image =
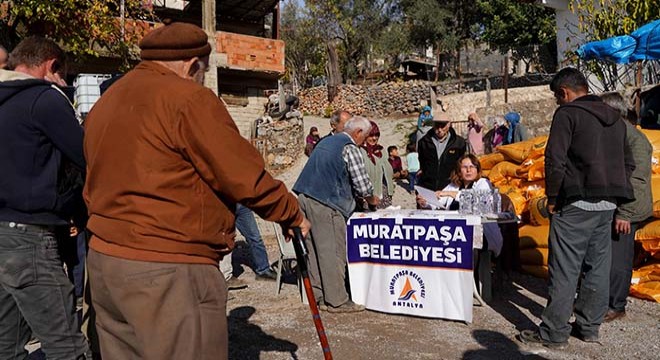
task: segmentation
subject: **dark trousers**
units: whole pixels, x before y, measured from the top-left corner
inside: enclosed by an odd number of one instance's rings
[[[616,311],[625,311],[627,297],[628,297],[632,274],[634,254],[634,241],[635,233],[640,223],[631,223],[631,234],[612,234],[612,257],[610,275],[609,309]]]
[[[226,306],[227,291],[223,276],[215,265],[192,264],[158,263],[126,260],[105,255],[90,249],[87,260],[93,306],[96,312],[96,329],[99,336],[102,359],[107,360],[118,360],[137,359],[150,360],[177,359],[226,360],[228,356],[228,340]]]
[[[573,312],[576,317],[576,325],[582,336],[597,336],[600,325],[607,310],[611,256],[611,224],[613,217],[613,211],[586,211],[571,205],[562,208],[559,213],[552,216],[551,220],[549,240],[549,295],[547,305],[542,315],[542,322],[538,327],[543,339],[554,342],[564,342],[570,337],[571,327],[568,321]],[[577,301],[575,297],[578,280],[583,275]]]
[[[73,273],[75,292],[76,297],[83,297],[84,293],[85,275],[85,261],[87,250],[87,241],[86,230],[81,230],[78,234],[75,239],[76,245],[76,251],[78,260],[78,264],[73,268]]]
[[[73,286],[64,272],[58,249],[58,243],[53,232],[1,227],[0,232],[0,359],[24,359],[28,355],[24,348],[32,333],[41,341],[41,349],[49,359],[75,359],[88,352],[88,346],[80,330],[75,308]]]

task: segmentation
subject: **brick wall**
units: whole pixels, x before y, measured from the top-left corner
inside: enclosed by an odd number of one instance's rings
[[[280,40],[275,40],[220,31],[216,33],[216,51],[220,54],[218,66],[241,70],[267,71],[283,74],[285,70],[284,59],[284,42]]]
[[[247,88],[247,94],[248,104],[245,106],[228,105],[227,107],[229,112],[237,126],[242,136],[248,139],[250,139],[252,125],[256,119],[264,115],[264,104],[269,100],[263,96],[263,91],[257,88]]]

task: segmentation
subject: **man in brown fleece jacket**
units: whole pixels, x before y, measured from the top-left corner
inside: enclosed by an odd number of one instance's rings
[[[223,104],[212,91],[200,85],[211,50],[205,33],[195,25],[175,23],[153,30],[140,43],[142,62],[113,85],[97,103],[87,118],[84,149],[87,162],[87,180],[84,193],[89,209],[88,227],[92,233],[88,263],[93,305],[96,310],[102,357],[106,359],[227,359],[226,286],[216,264],[233,249],[235,205],[240,202],[267,220],[279,222],[285,230],[299,225],[306,234],[310,226],[300,210],[296,199],[283,185],[264,170],[264,163],[257,151],[241,136]]]

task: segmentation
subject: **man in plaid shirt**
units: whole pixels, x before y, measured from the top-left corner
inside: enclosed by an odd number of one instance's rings
[[[356,207],[356,198],[373,206],[379,204],[379,199],[373,196],[373,186],[367,174],[363,158],[358,147],[363,144],[371,128],[369,120],[362,117],[352,117],[345,125],[344,130],[319,142],[293,187],[293,191],[297,193],[301,208],[314,227],[305,242],[309,251],[308,266],[315,297],[320,309],[335,313],[364,311],[364,307],[351,301],[345,284],[346,272],[346,221]]]

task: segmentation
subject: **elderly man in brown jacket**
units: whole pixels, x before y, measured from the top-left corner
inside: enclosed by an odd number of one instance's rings
[[[113,85],[96,104],[87,119],[84,149],[87,162],[87,178],[85,193],[90,215],[88,226],[92,233],[88,263],[93,305],[96,310],[102,356],[105,360],[120,359],[227,359],[226,286],[217,266],[219,260],[233,249],[234,242],[234,216],[236,203],[249,207],[266,220],[278,222],[285,229],[300,226],[305,234],[310,228],[295,198],[283,185],[264,170],[264,163],[257,151],[241,136],[223,104],[212,91],[200,85],[210,52],[206,34],[195,25],[175,23],[153,30],[140,43],[142,62]]]

